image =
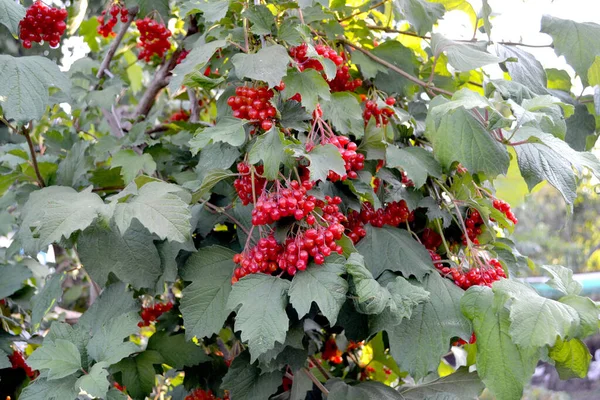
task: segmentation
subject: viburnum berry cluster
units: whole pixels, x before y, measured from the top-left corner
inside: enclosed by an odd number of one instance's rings
[[[468,216],[465,220],[466,232],[462,234],[463,245],[467,245],[467,237],[473,244],[478,245],[479,241],[477,237],[482,233],[481,227],[484,223],[480,213],[474,209],[470,211]]]
[[[200,388],[197,388],[184,398],[186,399],[184,400],[229,400],[229,396],[226,392],[223,398],[216,397],[211,390],[206,391]]]
[[[126,387],[122,385],[117,382],[113,382],[113,387],[118,390],[124,393],[126,392]]]
[[[502,212],[506,217],[508,219],[514,224],[516,225],[518,222],[518,220],[512,211],[510,205],[506,202],[500,199],[494,199],[493,202],[493,207]]]
[[[277,114],[277,110],[270,102],[275,93],[266,87],[251,88],[253,87],[240,86],[235,89],[236,95],[228,98],[227,103],[233,111],[233,115],[235,118],[251,120],[255,125],[259,126],[262,130],[267,131],[271,129],[273,125],[273,119]]]
[[[150,18],[146,17],[146,18],[134,21],[140,33],[140,36],[138,46],[141,50],[138,56],[138,59],[150,62],[153,56],[156,56],[161,59],[169,49],[171,45],[168,39],[171,37],[171,33],[163,23],[160,23]]]
[[[42,43],[43,41],[47,41],[51,48],[57,48],[60,42],[60,38],[66,30],[66,25],[65,21],[68,15],[67,10],[50,7],[39,1],[35,1],[26,11],[26,15],[19,23],[19,37],[22,41],[23,47],[28,49],[32,47],[32,42]]]
[[[324,144],[332,144],[337,147],[345,163],[346,175],[342,176],[330,170],[328,174],[328,179],[333,182],[347,179],[345,178],[356,179],[358,176],[357,172],[362,170],[364,167],[364,162],[365,158],[364,154],[357,152],[358,145],[345,136],[333,136],[325,139]]]
[[[264,166],[255,166],[254,179],[253,181],[250,165],[244,162],[237,163],[237,167],[239,176],[234,182],[234,187],[243,205],[247,205],[254,202],[254,195],[261,192],[264,188],[267,180],[261,176],[264,172]]]
[[[322,358],[328,361],[333,364],[341,364],[343,361],[343,352],[338,348],[335,337],[331,337],[325,342],[322,354]]]
[[[452,344],[455,346],[460,346],[468,344],[472,344],[476,343],[476,334],[474,333],[473,332],[468,342],[460,338]]]
[[[301,184],[294,180],[289,183],[289,187],[282,187],[280,183],[276,181],[276,190],[269,192],[262,192],[252,211],[252,224],[256,226],[271,224],[281,219],[292,215],[296,220],[300,220],[310,215],[315,209],[318,200],[313,196],[307,195],[307,191],[313,188],[315,182],[306,181]],[[314,216],[306,221],[310,225],[314,224],[315,220]]]
[[[455,284],[465,290],[472,286],[486,286],[491,287],[494,282],[502,278],[506,278],[506,275],[500,262],[496,259],[491,259],[479,266],[465,270],[458,268],[443,267],[441,263],[434,263],[435,266],[442,274],[452,278]]]
[[[414,212],[409,211],[406,201],[402,200],[398,202],[391,202],[376,210],[370,202],[363,202],[360,213],[354,210],[350,210],[347,217],[347,222],[344,224],[346,229],[345,234],[352,240],[355,245],[366,235],[366,231],[363,225],[370,224],[376,227],[382,227],[386,225],[393,226],[397,226],[406,222],[411,222],[414,218]]]
[[[143,307],[140,315],[143,321],[140,321],[138,324],[139,327],[148,326],[153,322],[157,320],[162,314],[171,310],[173,306],[172,301],[167,303],[157,303],[151,306],[147,307]]]
[[[97,28],[97,32],[105,38],[117,36],[113,30],[117,23],[119,14],[120,14],[120,21],[124,23],[128,22],[129,18],[129,10],[125,7],[118,3],[114,3],[109,7],[109,12],[110,18],[107,19],[106,10],[102,10],[101,16],[96,17],[99,24]]]
[[[363,117],[365,125],[366,126],[371,118],[372,116],[375,120],[377,128],[382,125],[386,125],[389,123],[389,119],[396,113],[392,107],[395,103],[395,99],[392,97],[385,98],[385,102],[386,106],[379,107],[378,103],[376,101],[370,100],[364,95],[361,95],[361,99],[365,104],[365,108],[363,112]]]
[[[189,112],[185,110],[179,110],[171,115],[168,120],[174,122],[179,121],[189,121],[190,117],[190,112]]]
[[[11,363],[13,369],[23,369],[27,376],[31,379],[35,379],[38,375],[38,371],[33,370],[26,362],[23,355],[20,351],[14,350],[12,354],[8,356],[9,360]]]

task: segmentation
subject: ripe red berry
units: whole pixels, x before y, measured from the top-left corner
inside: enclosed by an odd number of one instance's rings
[[[272,128],[273,124],[272,120],[271,120],[266,119],[261,121],[261,128],[266,131],[270,130]]]
[[[228,98],[227,103],[233,111],[234,118],[247,119],[252,121],[255,126],[260,126],[262,130],[267,131],[271,129],[274,124],[273,118],[276,116],[277,112],[276,108],[268,101],[274,96],[274,92],[265,87],[253,88],[252,87],[238,86],[235,91],[236,95]]]
[[[153,56],[157,56],[159,59],[163,57],[170,47],[169,37],[171,36],[171,33],[164,24],[158,22],[146,17],[135,22],[140,32],[140,36],[138,46],[141,50],[137,58],[150,62]]]
[[[41,43],[43,41],[49,42],[50,46],[54,48],[58,47],[60,42],[60,38],[64,33],[66,29],[66,24],[64,21],[69,13],[64,9],[60,9],[47,6],[40,1],[36,1],[27,9],[25,17],[19,23],[19,37],[22,41],[23,48],[31,48],[33,42]]]
[[[396,100],[392,97],[388,97],[385,101],[386,104],[390,106],[393,106],[394,105]]]

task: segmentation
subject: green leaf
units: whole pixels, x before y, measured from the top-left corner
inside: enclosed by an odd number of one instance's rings
[[[395,146],[388,146],[386,152],[386,163],[389,168],[402,168],[418,189],[425,184],[428,175],[438,178],[440,178],[442,173],[441,166],[434,158],[431,152],[419,147],[409,147],[401,149]]]
[[[354,293],[353,299],[355,307],[360,313],[369,314],[380,314],[391,300],[391,296],[390,292],[376,281],[370,271],[365,266],[364,259],[362,255],[358,253],[351,253],[345,265],[347,272],[352,278],[352,290]]]
[[[85,154],[90,142],[80,141],[74,144],[65,158],[60,164],[57,171],[57,181],[58,185],[77,187],[82,177],[84,177],[88,170],[89,164],[88,159]]]
[[[310,179],[314,181],[325,181],[330,170],[342,176],[346,174],[345,163],[338,149],[332,144],[316,145],[310,152],[302,154],[311,162],[308,168],[310,172]]]
[[[283,145],[284,138],[283,134],[278,129],[274,128],[264,134],[258,137],[252,148],[248,154],[250,163],[255,164],[262,160],[264,168],[264,176],[269,180],[276,180],[278,177],[280,165],[285,161],[284,144]],[[259,191],[261,188],[257,188]]]
[[[164,361],[158,352],[151,350],[147,350],[138,354],[132,358],[126,358],[113,367],[115,371],[121,372],[122,379],[122,383],[127,389],[128,394],[135,399],[143,399],[152,392],[155,382],[155,377],[156,373],[154,367],[155,364],[160,364]]]
[[[478,397],[484,389],[484,385],[476,372],[469,372],[469,369],[464,367],[451,374],[440,378],[413,386],[404,386],[399,390],[403,400],[408,400],[435,399],[434,395],[443,393],[455,396],[448,399],[474,399]],[[445,399],[442,396],[439,400]]]
[[[455,69],[459,71],[469,71],[491,64],[501,63],[501,59],[489,53],[485,49],[485,43],[482,45],[460,42],[456,42],[448,39],[437,33],[432,34],[431,48],[435,55],[445,52],[448,58],[448,63]]]
[[[229,117],[225,117],[218,122],[215,126],[205,128],[197,132],[194,137],[190,140],[190,148],[194,156],[197,152],[204,148],[210,143],[224,142],[236,147],[241,146],[246,141],[246,134],[244,128],[247,122],[246,120]]]
[[[310,114],[303,108],[301,104],[293,100],[289,100],[284,102],[280,109],[281,117],[280,123],[282,127],[289,129],[294,129],[303,132],[305,132],[309,130],[308,122],[311,118]]]
[[[51,343],[58,339],[62,339],[73,343],[77,348],[81,356],[81,364],[84,369],[88,368],[89,363],[87,351],[87,345],[90,339],[89,333],[80,323],[72,326],[64,322],[54,321],[50,327],[50,329],[44,338],[44,344]]]
[[[0,369],[12,368],[11,367],[12,365],[10,360],[8,359],[8,355],[3,352],[5,351],[0,350]]]
[[[37,329],[46,313],[50,311],[58,300],[62,295],[62,283],[66,276],[64,273],[56,273],[48,277],[42,289],[31,300],[32,304],[31,323],[33,329]]]
[[[139,10],[138,15],[143,16],[150,14],[152,11],[156,10],[165,21],[169,20],[170,13],[169,0],[133,0],[139,6]]]
[[[47,106],[51,104],[49,93],[50,86],[61,89],[67,95],[70,89],[70,82],[64,73],[59,70],[58,66],[48,58],[38,56],[14,57],[7,55],[0,55],[0,81],[5,82],[0,88],[0,105],[3,110],[4,117],[9,120],[13,120],[23,123],[41,118]]]
[[[292,386],[290,393],[290,400],[305,400],[307,396],[307,392],[312,390],[313,386],[313,383],[308,374],[303,371],[299,371],[301,372],[295,374],[293,379]]]
[[[466,293],[461,301],[461,307],[464,313],[473,323],[474,331],[477,337],[477,353],[476,358],[478,374],[486,386],[497,399],[521,399],[524,385],[529,382],[537,363],[538,349],[525,349],[514,343],[509,333],[510,325],[509,311],[501,304],[496,303],[492,292],[489,288],[480,286],[472,286]]]
[[[401,400],[405,399],[394,389],[381,382],[364,382],[354,386],[350,386],[341,379],[337,378],[327,380],[326,387],[329,389],[328,400]]]
[[[400,69],[404,70],[410,74],[414,74],[415,66],[417,62],[412,50],[402,45],[399,41],[393,40],[386,40],[372,50],[372,54],[387,61]],[[407,94],[409,87],[413,83],[397,73],[387,68],[383,71],[380,71],[375,78],[375,83],[377,87],[385,87],[388,93],[396,92],[401,95]]]
[[[286,86],[283,93],[283,98],[288,99],[298,93],[301,95],[301,104],[309,111],[313,112],[320,101],[325,104],[329,101],[331,97],[329,85],[318,71],[311,68],[300,72],[295,69],[292,70],[282,79]]]
[[[108,365],[115,364],[124,358],[141,349],[134,343],[123,339],[128,339],[130,335],[138,333],[139,329],[137,325],[140,320],[138,313],[133,312],[124,313],[110,320],[97,331],[91,338],[87,346],[88,355],[98,362],[102,362]]]
[[[367,160],[375,160],[384,159],[386,156],[386,148],[387,146],[384,129],[380,126],[376,126],[375,120],[371,118],[366,126],[364,136],[358,149],[365,151]]]
[[[288,303],[287,294],[290,285],[289,282],[278,277],[261,274],[251,274],[240,279],[232,288],[227,305],[228,310],[236,310],[235,331],[241,331],[242,340],[247,341],[253,361],[260,355],[271,349],[275,346],[275,342],[284,343],[289,321],[285,309]]]
[[[217,22],[225,17],[229,8],[229,0],[223,0],[209,1],[201,0],[186,0],[181,2],[181,13],[187,15],[200,11],[203,13],[204,20],[210,23]]]
[[[541,267],[553,278],[545,282],[547,285],[559,291],[565,295],[577,295],[581,293],[582,287],[581,283],[573,280],[573,272],[571,269],[557,265],[545,265]]]
[[[261,4],[257,5],[252,5],[243,12],[243,16],[247,18],[252,24],[250,29],[253,34],[258,35],[266,35],[271,34],[271,28],[275,21],[275,19],[273,15],[267,6]]]
[[[526,284],[521,282],[504,279],[493,283],[493,292],[504,294],[512,299],[510,306],[510,334],[514,343],[522,347],[536,348],[548,345],[553,346],[558,337],[565,338],[575,333],[580,323],[579,315],[575,309],[560,302],[542,297],[532,288]]]
[[[328,320],[332,326],[335,325],[339,311],[346,300],[346,294],[348,290],[348,282],[340,276],[345,273],[344,262],[343,257],[328,257],[323,265],[309,265],[306,270],[297,272],[293,279],[289,290],[290,302],[298,313],[298,317],[301,318],[308,314],[313,302],[318,305],[321,312]]]
[[[45,373],[42,373],[41,375],[23,389],[19,397],[20,400],[58,400],[73,399],[77,398],[79,391],[75,385],[77,378],[73,375],[60,379],[48,380]]]
[[[93,335],[99,331],[102,327],[107,325],[112,320],[123,314],[128,313],[133,311],[138,312],[140,307],[136,300],[133,299],[133,293],[127,289],[126,285],[122,283],[115,283],[105,288],[101,294],[92,305],[82,316],[79,320],[78,325],[85,329]]]
[[[444,15],[445,9],[443,5],[434,3],[431,3],[424,0],[398,0],[394,2],[394,6],[399,10],[419,34],[423,35],[429,32],[431,32],[433,24]]]
[[[96,363],[87,374],[80,377],[75,383],[75,387],[79,388],[87,393],[92,397],[97,398],[104,398],[110,386],[108,379],[109,372],[104,368],[109,365],[105,363]]]
[[[358,51],[351,52],[351,59],[353,63],[359,66],[362,74],[365,79],[372,79],[376,77],[378,73],[387,73],[388,69],[384,66],[374,61],[368,57],[364,54]]]
[[[122,235],[114,224],[107,228],[95,225],[84,230],[77,239],[78,251],[82,264],[95,282],[103,287],[107,281],[110,273],[114,273],[121,281],[129,283],[136,288],[153,288],[162,273],[158,252],[154,243],[155,236],[150,233],[135,219]]]
[[[413,276],[421,281],[425,275],[433,271],[431,260],[428,252],[420,243],[416,242],[410,234],[404,230],[389,227],[381,228],[375,228],[367,225],[366,229],[367,233],[366,237],[361,240],[356,247],[359,253],[364,256],[366,266],[377,279],[385,270],[401,272],[403,276],[408,277]]]
[[[299,31],[296,29],[299,25],[300,21],[296,18],[285,18],[279,26],[277,35],[278,39],[282,40],[286,42],[291,45],[295,46],[300,45],[303,41],[302,37]]]
[[[410,282],[430,293],[430,301],[418,305],[413,311],[410,319],[404,321],[392,329],[387,330],[390,343],[390,353],[397,362],[401,370],[406,370],[417,380],[425,376],[430,372],[437,370],[441,358],[448,352],[450,341],[453,337],[459,337],[466,340],[470,337],[472,330],[470,323],[462,314],[460,308],[460,299],[464,292],[451,281],[443,278],[436,273],[432,273],[425,277],[422,284],[412,281]]]
[[[600,33],[600,25],[593,23],[580,23],[547,15],[543,15],[541,25],[541,32],[548,34],[552,37],[554,51],[559,56],[564,56],[568,64],[572,67],[582,80],[584,86],[588,86],[588,70],[594,62],[596,55],[600,54],[600,45],[595,39]]]
[[[549,351],[548,356],[555,361],[555,367],[561,380],[575,378],[586,378],[592,357],[585,343],[578,339],[573,339],[565,341],[559,339],[553,347]]]
[[[558,302],[568,305],[576,310],[580,318],[581,324],[576,335],[575,336],[583,338],[596,334],[599,328],[598,319],[598,310],[594,302],[589,297],[585,297],[573,295],[569,295],[560,298]]]
[[[180,308],[186,327],[185,335],[188,340],[195,336],[199,338],[208,337],[219,332],[228,316],[227,302],[231,289],[231,279],[235,265],[232,260],[235,253],[228,249],[216,246],[202,248],[188,258],[180,273],[182,280],[193,282],[183,290]]]
[[[0,24],[5,25],[15,38],[17,37],[19,32],[19,22],[25,17],[26,11],[24,7],[20,3],[10,0],[0,0]]]
[[[435,156],[445,168],[449,168],[454,161],[458,161],[472,173],[483,172],[492,177],[501,174],[506,174],[510,160],[505,146],[493,139],[490,134],[481,123],[473,114],[463,108],[459,108],[454,111],[446,114],[441,119],[438,127],[433,127],[429,123],[426,133],[432,142],[433,150]]]
[[[546,85],[547,81],[546,73],[541,63],[531,53],[527,52],[516,46],[508,46],[497,44],[496,48],[500,57],[507,60],[505,63],[512,80],[520,83],[532,90],[535,93],[543,95],[547,93]],[[517,59],[514,61],[511,59]]]
[[[121,167],[121,174],[125,183],[128,184],[134,180],[137,175],[141,172],[151,176],[156,170],[157,165],[153,158],[150,154],[138,154],[133,151],[134,150],[124,149],[115,154],[111,163],[113,167]]]
[[[249,400],[268,399],[272,394],[276,392],[278,387],[281,383],[282,373],[278,371],[262,374],[259,368],[250,362],[250,357],[246,351],[235,358],[223,379],[221,386],[223,389],[228,390],[232,398],[239,400]]]
[[[192,198],[192,203],[195,203],[209,194],[212,189],[220,182],[235,175],[230,170],[222,169],[215,169],[210,171],[205,175],[201,185],[199,189],[193,193]]]
[[[19,264],[13,265],[7,264],[9,265],[0,265],[0,275],[2,278],[0,281],[0,298],[5,298],[11,295],[23,287],[24,281],[32,276],[31,270],[24,265]]]
[[[171,73],[172,75],[168,87],[169,91],[172,95],[176,93],[183,84],[184,79],[186,75],[202,70],[205,65],[211,58],[219,48],[223,48],[227,46],[227,40],[218,40],[207,43],[202,39],[196,41],[190,52],[182,62],[175,66]],[[199,1],[193,2],[186,2],[183,4],[203,4]],[[228,2],[224,5],[228,7]]]
[[[149,231],[158,235],[161,240],[167,239],[171,241],[185,243],[190,237],[191,226],[190,222],[191,214],[188,206],[191,196],[179,186],[162,182],[149,182],[140,188],[137,194],[129,198],[126,203],[118,203],[115,208],[114,219],[121,233],[126,233],[135,218]]]
[[[69,187],[51,186],[32,193],[22,210],[23,221],[17,236],[21,242],[25,253],[36,254],[50,244],[59,242],[64,238],[68,238],[74,233],[88,227],[106,208],[101,198],[96,194],[88,191],[78,192]]]
[[[247,78],[255,80],[259,80],[267,83],[269,87],[277,86],[286,74],[288,63],[291,61],[286,49],[280,45],[275,45],[268,47],[262,47],[257,53],[251,54],[245,54],[239,53],[234,55],[231,60],[235,68],[236,75],[240,78]]]
[[[33,369],[43,370],[48,369],[48,379],[50,380],[63,378],[72,374],[81,369],[81,356],[76,346],[72,343],[66,340],[60,339],[56,339],[54,342],[45,344],[37,349],[28,357],[27,362]]]
[[[200,157],[196,169],[200,176],[205,177],[205,171],[210,171],[216,169],[227,169],[231,167],[239,157],[240,153],[238,149],[226,143],[219,142],[210,144],[203,149],[200,153]]]
[[[155,350],[160,353],[165,363],[174,368],[180,370],[185,366],[193,366],[205,362],[210,362],[211,358],[206,353],[202,347],[191,341],[186,341],[184,334],[180,334],[170,335],[164,331],[153,333],[149,340],[147,350]]]
[[[565,140],[574,150],[581,151],[586,150],[587,144],[587,140],[590,135],[594,135],[595,131],[595,118],[588,110],[586,106],[582,104],[579,104],[575,106],[573,115],[566,120],[566,124],[567,130]]]
[[[571,78],[567,71],[553,68],[546,69],[547,81],[547,85],[548,89],[553,89],[568,92],[570,91],[572,86],[571,82]]]
[[[358,138],[362,137],[364,129],[364,121],[362,117],[362,111],[358,102],[355,96],[347,92],[337,92],[331,94],[331,99],[322,104],[323,118],[330,121],[336,130],[345,135],[351,134]]]

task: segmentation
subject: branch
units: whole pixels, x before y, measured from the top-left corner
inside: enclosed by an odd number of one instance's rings
[[[136,6],[129,8],[128,21],[122,25],[118,34],[111,44],[111,45],[101,64],[97,73],[97,78],[101,79],[109,68],[109,66],[120,44],[130,25],[131,25],[139,10],[140,9]]]
[[[200,111],[198,101],[195,90],[191,88],[187,88],[188,97],[191,104],[190,115],[190,122],[194,123],[198,122],[199,118]]]
[[[381,58],[374,55],[366,49],[362,48],[355,44],[345,39],[339,38],[338,41],[343,43],[352,48],[361,52],[373,60],[385,66],[409,80],[426,89],[447,95],[452,96],[453,93],[444,89],[440,88],[430,85],[426,82],[412,75],[401,69],[389,62]]]
[[[27,142],[31,156],[32,165],[34,169],[37,179],[38,185],[42,188],[46,186],[43,178],[40,172],[36,157],[34,146],[30,135],[29,128],[24,126],[21,131]]]
[[[133,119],[136,120],[140,117],[148,115],[149,112],[154,104],[157,95],[168,83],[171,70],[175,67],[177,59],[182,49],[178,49],[173,54],[170,59],[161,65],[139,102],[134,113]]]
[[[359,13],[355,13],[347,17],[341,18],[343,19],[338,19],[338,22],[342,22],[353,18],[357,16],[362,14],[367,13],[372,10],[377,8],[380,6],[385,4],[389,0],[383,0],[367,9],[368,10],[357,12]]]
[[[321,392],[327,396],[329,392],[323,385],[308,369],[304,368],[302,369],[307,376],[308,376],[313,383],[318,387]]]

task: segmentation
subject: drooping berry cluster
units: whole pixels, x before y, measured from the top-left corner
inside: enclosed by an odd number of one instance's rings
[[[477,267],[466,270],[458,269],[456,268],[444,267],[439,263],[433,263],[441,273],[450,277],[453,279],[455,284],[465,290],[472,286],[486,286],[490,287],[496,281],[502,278],[506,278],[506,275],[500,263],[497,259],[490,259],[487,263],[484,268]]]
[[[140,33],[140,38],[138,44],[138,46],[141,50],[138,56],[138,59],[150,62],[153,56],[157,56],[161,59],[171,46],[169,40],[171,33],[165,25],[149,18],[146,18],[135,21],[137,27]]]
[[[279,267],[277,261],[282,250],[282,247],[272,235],[266,238],[262,238],[258,241],[257,245],[244,252],[234,256],[233,261],[240,266],[235,269],[232,281],[235,282],[246,275],[260,272],[270,274],[278,270]]]
[[[328,81],[331,91],[335,92],[344,91],[354,91],[363,84],[362,79],[352,79],[348,66],[343,65],[346,61],[346,57],[344,53],[338,54],[335,50],[328,46],[322,45],[318,45],[314,47],[317,54],[332,61],[337,66],[336,75],[333,79]],[[300,71],[310,68],[320,71],[324,70],[323,64],[316,58],[310,58],[308,55],[308,46],[305,42],[300,45],[290,49],[290,56],[295,60]],[[300,95],[297,94],[291,98],[300,102]],[[296,96],[299,98],[293,98]]]
[[[184,400],[229,400],[229,395],[226,393],[224,397],[222,399],[214,395],[211,390],[206,391],[200,388],[197,388],[184,398],[186,399]]]
[[[183,49],[178,56],[176,62],[177,65],[183,62],[188,55],[188,54],[192,51]]]
[[[162,314],[171,310],[173,306],[173,303],[169,302],[164,304],[161,303],[157,303],[152,306],[148,307],[143,307],[140,315],[143,321],[140,321],[138,324],[139,327],[148,326],[154,321],[156,321]]]
[[[364,162],[365,158],[364,154],[358,153],[356,151],[358,147],[356,143],[351,141],[350,139],[344,136],[333,136],[326,139],[324,143],[332,144],[337,147],[345,163],[346,175],[342,176],[330,170],[328,174],[328,179],[333,182],[347,179],[345,178],[356,179],[358,176],[357,171],[364,169]]]
[[[388,97],[384,102],[390,107],[382,107],[380,108],[376,102],[372,100],[368,100],[365,95],[361,95],[361,99],[365,102],[365,108],[363,112],[363,117],[365,125],[366,126],[371,118],[372,116],[376,122],[376,126],[379,127],[382,125],[387,125],[389,122],[389,118],[393,116],[395,112],[393,108],[391,108],[395,103],[395,99],[392,97]]]
[[[306,181],[301,184],[294,180],[289,183],[289,187],[285,188],[281,188],[278,186],[276,191],[270,192],[263,192],[257,201],[252,212],[252,224],[256,226],[271,224],[285,217],[293,216],[297,221],[307,217],[307,224],[312,225],[315,221],[315,217],[310,215],[315,209],[317,200],[314,196],[307,195],[307,191],[313,188],[315,182]]]
[[[270,130],[273,125],[273,119],[277,113],[277,109],[268,101],[273,97],[274,92],[265,87],[254,88],[250,87],[241,86],[236,88],[236,95],[228,98],[227,103],[233,111],[233,117],[243,119],[249,119],[266,131]]]
[[[118,383],[119,382],[114,382],[113,385],[114,388],[124,393],[126,392],[126,388],[125,386]]]
[[[506,202],[502,200],[498,199],[494,199],[493,203],[493,207],[502,212],[506,217],[508,219],[516,225],[518,222],[518,220],[512,211],[510,205]]]
[[[397,226],[403,223],[412,221],[414,217],[414,213],[409,211],[406,201],[402,200],[399,202],[390,202],[378,210],[374,210],[372,204],[368,202],[363,203],[360,213],[354,210],[350,211],[347,216],[347,222],[343,223],[346,229],[345,234],[352,240],[354,244],[358,243],[366,234],[366,230],[364,229],[364,225],[369,224],[376,227],[382,227],[386,225]]]
[[[31,379],[35,379],[38,375],[38,371],[33,370],[26,362],[24,358],[22,353],[16,350],[12,354],[8,356],[11,363],[13,369],[23,369],[28,377]]]
[[[190,117],[190,113],[185,110],[181,110],[174,113],[169,117],[169,121],[189,121]]]
[[[426,249],[435,251],[442,243],[442,237],[434,230],[429,228],[425,228],[421,234],[420,237],[421,242]]]
[[[57,48],[60,42],[60,38],[66,29],[65,19],[67,18],[68,14],[67,10],[49,7],[40,1],[36,1],[27,9],[25,17],[19,22],[19,37],[22,41],[23,48],[31,48],[33,42],[41,43],[43,41],[48,41],[51,48]]]
[[[252,175],[248,164],[244,162],[237,163],[237,169],[240,175],[234,182],[234,187],[243,205],[247,205],[254,202],[254,194],[261,193],[264,188],[267,181],[266,179],[262,177],[264,170],[263,166],[259,166],[255,167],[254,182],[254,191],[253,186]]]
[[[469,239],[473,244],[478,245],[479,241],[477,237],[482,233],[481,225],[483,225],[483,220],[479,212],[473,209],[469,214],[465,221],[466,228],[466,232],[462,236],[463,241],[463,245],[467,245],[467,240],[466,235]]]
[[[106,10],[102,11],[101,16],[97,17],[97,20],[99,24],[97,28],[97,32],[105,38],[110,36],[113,37],[117,35],[113,31],[113,29],[116,25],[118,21],[118,15],[121,14],[120,19],[122,23],[126,23],[129,19],[129,12],[127,8],[117,3],[113,3],[109,9],[110,19],[107,19]]]
[[[342,357],[343,353],[338,347],[336,341],[334,337],[330,337],[325,343],[322,353],[322,358],[328,361],[333,364],[340,364],[344,361]]]

